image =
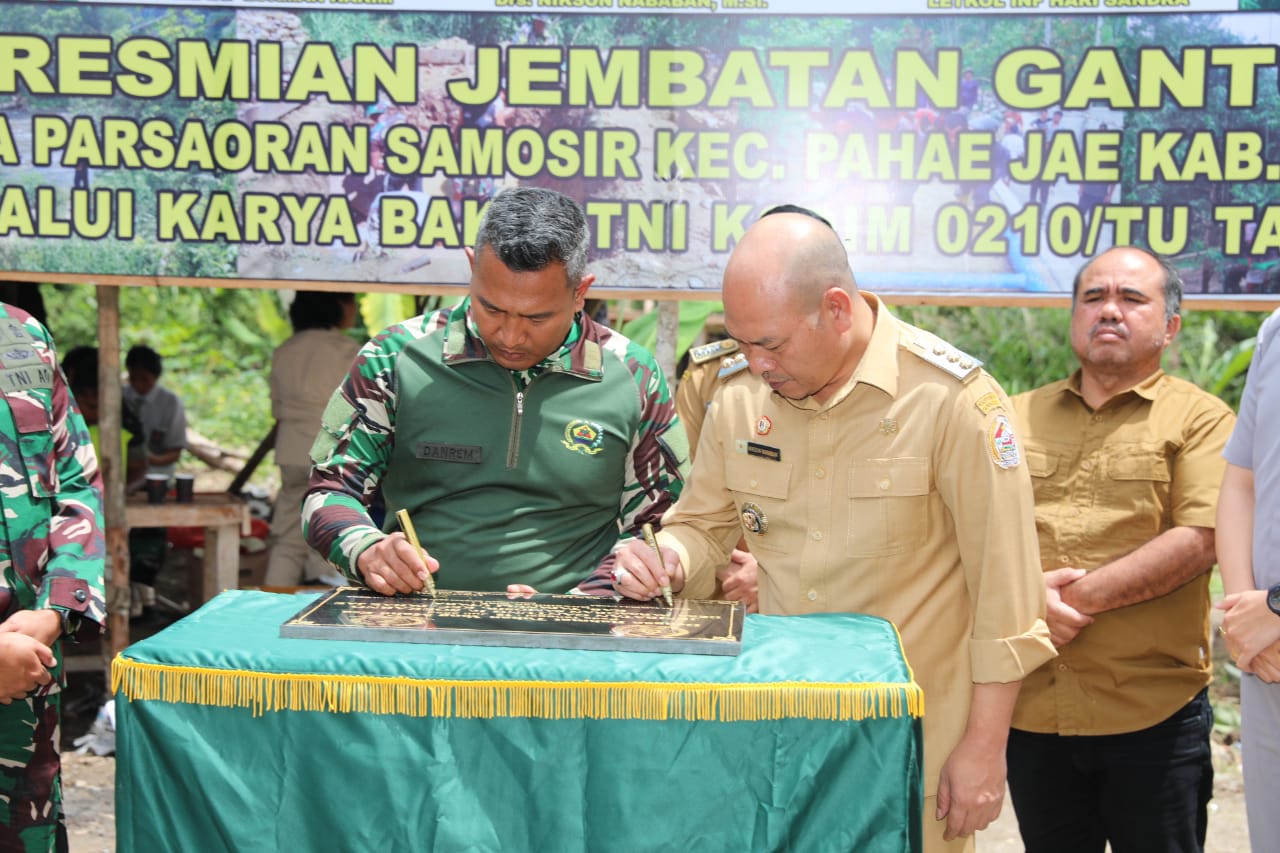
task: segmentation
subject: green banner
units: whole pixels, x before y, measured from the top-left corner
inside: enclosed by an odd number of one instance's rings
[[[1275,204],[1280,142],[1280,12],[1222,9],[1221,2],[967,2],[940,0],[860,4],[856,16],[798,3],[785,13],[756,3],[396,2],[361,7],[321,0],[244,8],[201,4],[6,3],[0,55],[0,276],[289,288],[323,281],[384,290],[407,284],[464,285],[469,277],[465,256],[488,198],[505,187],[536,183],[579,198],[591,218],[598,289],[715,295],[728,252],[759,214],[780,202],[804,205],[826,216],[845,238],[859,283],[879,292],[952,296],[1065,294],[1082,259],[1114,244],[1140,244],[1178,259],[1192,293],[1248,297],[1280,290],[1280,205]]]

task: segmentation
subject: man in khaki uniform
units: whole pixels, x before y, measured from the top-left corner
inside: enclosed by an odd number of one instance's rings
[[[724,339],[694,347],[689,350],[689,363],[679,382],[675,397],[678,414],[687,434],[691,450],[696,450],[706,412],[716,389],[731,377],[747,369],[746,358],[740,351],[737,343],[731,339]]]
[[[1180,328],[1181,281],[1168,264],[1146,250],[1128,247],[1106,251],[1082,267],[1074,282],[1070,340],[1081,366],[1073,376],[1018,396],[1014,401],[1035,490],[1037,524],[1048,604],[1047,621],[1060,657],[1027,677],[1015,712],[1008,750],[1010,788],[1024,843],[1029,851],[1102,851],[1108,841],[1117,852],[1203,849],[1213,776],[1209,743],[1213,715],[1205,692],[1210,679],[1209,572],[1214,562],[1215,507],[1225,464],[1221,454],[1235,419],[1227,405],[1209,393],[1160,371],[1161,356]]]
[[[857,291],[843,246],[831,229],[801,214],[762,217],[746,234],[727,263],[723,295],[727,328],[743,349],[753,375],[739,374],[722,387],[709,407],[692,475],[658,538],[669,571],[664,571],[651,551],[629,545],[618,552],[614,587],[631,598],[652,599],[664,579],[690,597],[705,595],[734,543],[743,535],[760,563],[760,611],[768,614],[860,611],[890,619],[898,625],[909,661],[926,695],[924,850],[971,850],[972,834],[998,816],[1005,789],[1003,750],[1021,678],[1052,656],[1038,566],[1030,485],[1002,390],[976,362],[935,337],[896,320],[875,296]]]
[[[717,388],[733,376],[747,369],[746,359],[733,339],[725,339],[693,347],[689,352],[689,364],[679,382],[675,396],[676,410],[688,436],[691,458],[695,455],[706,411]],[[743,602],[748,613],[758,612],[758,570],[756,560],[745,547],[746,543],[741,540],[731,553],[729,562],[716,571],[716,587],[712,594],[714,598]]]

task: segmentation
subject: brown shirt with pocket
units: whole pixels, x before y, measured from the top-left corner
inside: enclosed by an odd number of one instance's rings
[[[1222,400],[1190,383],[1159,372],[1095,410],[1084,403],[1077,374],[1015,397],[1013,401],[1034,488],[1041,560],[1044,571],[1067,567],[1093,570],[1127,554],[1174,526],[1213,527],[1224,463],[1222,451],[1236,418]],[[1138,731],[1163,721],[1192,699],[1210,681],[1209,575],[1208,571],[1167,595],[1097,615],[1053,660],[1023,681],[1013,727],[1028,731],[1069,735],[1100,735]]]

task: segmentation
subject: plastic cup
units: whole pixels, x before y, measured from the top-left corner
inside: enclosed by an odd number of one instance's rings
[[[168,478],[166,475],[154,474],[148,474],[146,477],[146,492],[148,503],[155,504],[160,504],[165,502],[168,489]]]

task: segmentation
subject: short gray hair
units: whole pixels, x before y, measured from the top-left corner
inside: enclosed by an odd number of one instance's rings
[[[1183,280],[1178,272],[1169,261],[1146,248],[1137,245],[1112,247],[1117,249],[1122,248],[1136,250],[1150,257],[1160,268],[1164,277],[1163,290],[1166,303],[1165,312],[1166,323],[1179,314],[1184,288]],[[1071,308],[1074,310],[1078,296],[1079,286],[1084,273],[1100,255],[1093,257],[1080,268],[1073,279]]]
[[[556,262],[564,264],[569,285],[576,286],[585,274],[590,237],[584,210],[576,201],[559,192],[537,187],[517,187],[502,191],[490,201],[479,229],[474,249],[477,255],[486,248],[492,251],[508,269],[517,272],[537,272]]]

